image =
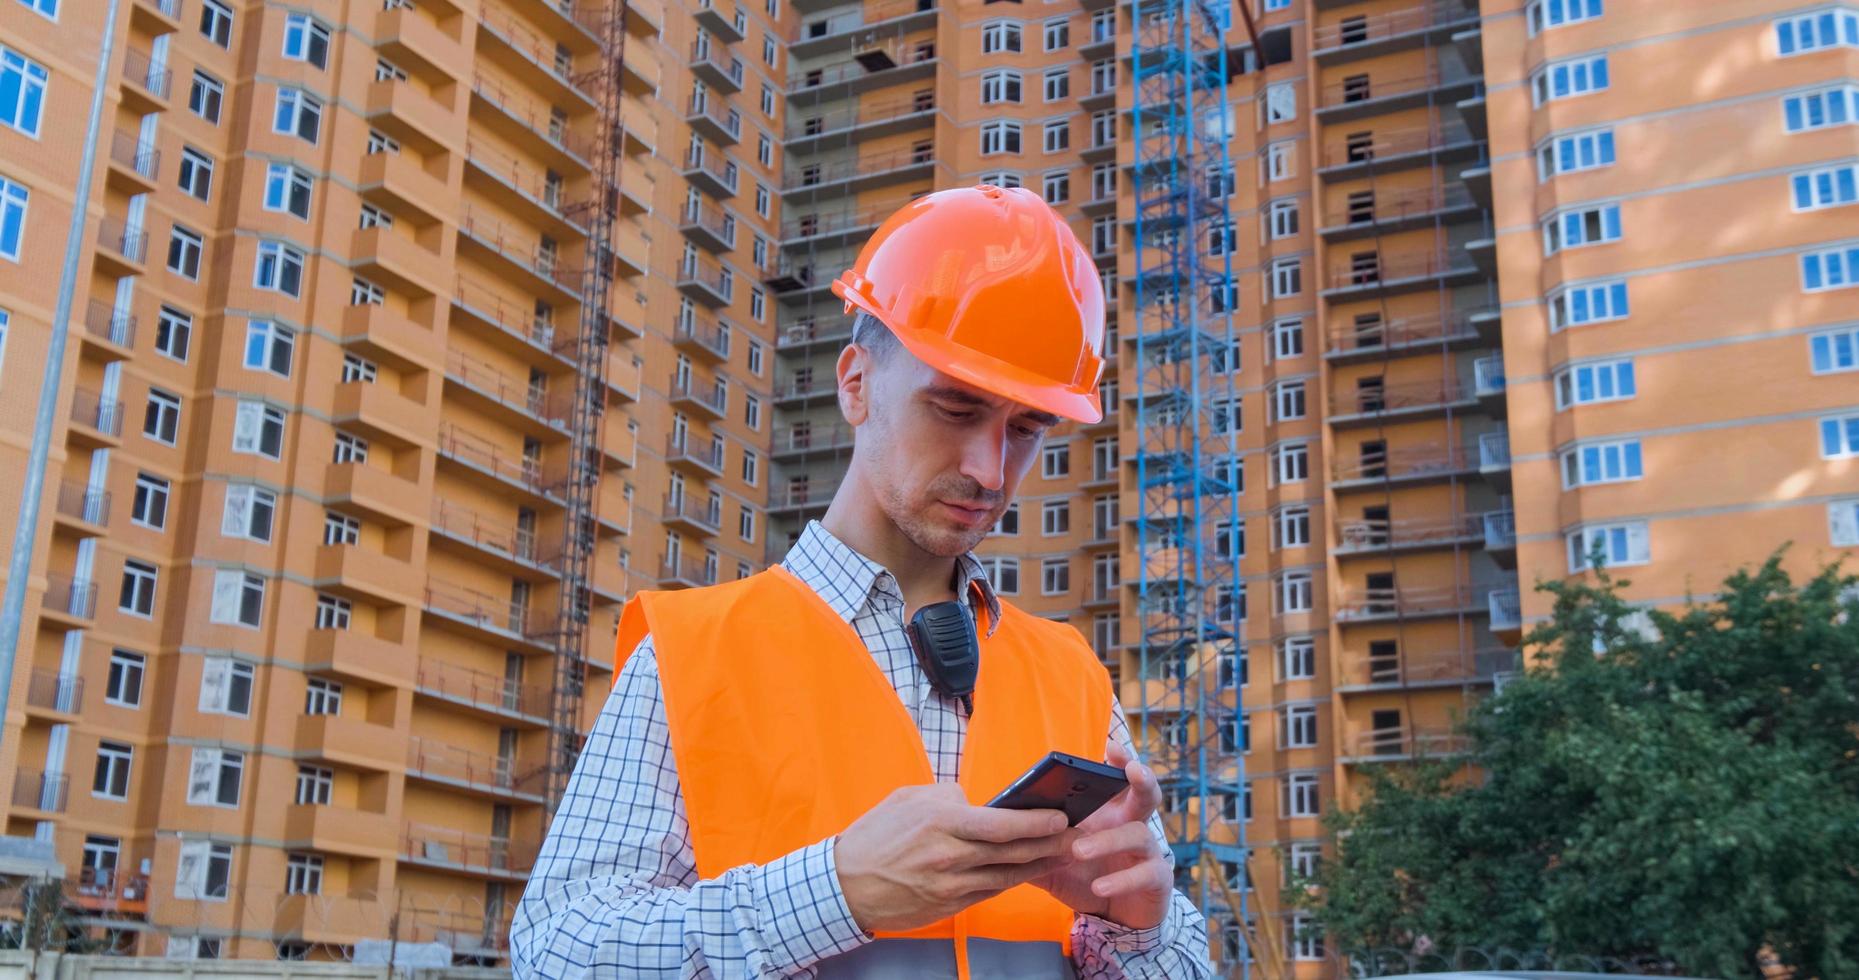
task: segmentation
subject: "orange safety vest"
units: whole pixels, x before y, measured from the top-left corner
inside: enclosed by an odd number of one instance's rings
[[[854,629],[808,586],[779,565],[742,580],[695,590],[639,593],[622,610],[615,677],[643,636],[653,637],[673,754],[682,787],[697,873],[708,880],[740,865],[765,863],[838,834],[897,788],[936,782],[921,734],[889,681]],[[1102,759],[1110,724],[1112,697],[1107,673],[1076,630],[1002,604],[1001,623],[990,637],[982,613],[979,672],[958,781],[971,803],[982,805],[1052,750]],[[953,954],[954,976],[969,977],[969,937],[977,938],[975,966],[988,976],[1069,976],[1071,909],[1033,885],[1020,885],[940,922],[902,934],[878,933],[880,940],[928,940],[941,959]],[[856,975],[928,976],[941,973],[913,960],[882,969],[877,942],[854,952],[866,954]],[[1054,944],[1064,970],[1028,969],[1025,951],[1014,944]],[[1004,974],[986,964],[1019,964]]]

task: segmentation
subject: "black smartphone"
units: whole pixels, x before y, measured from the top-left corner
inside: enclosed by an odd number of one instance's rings
[[[1066,813],[1070,826],[1075,826],[1129,786],[1124,771],[1113,766],[1059,752],[1052,752],[986,804],[991,807],[1011,809],[1055,809]]]

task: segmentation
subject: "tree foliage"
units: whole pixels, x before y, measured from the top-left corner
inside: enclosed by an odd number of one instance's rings
[[[1665,961],[1694,976],[1755,976],[1765,962],[1793,969],[1796,977],[1859,977],[1859,603],[1853,579],[1830,567],[1797,586],[1777,557],[1728,578],[1720,596],[1673,613],[1637,611],[1622,600],[1610,576],[1541,586],[1555,597],[1553,617],[1524,639],[1532,667],[1464,719],[1471,757],[1375,770],[1363,806],[1330,817],[1334,857],[1300,898],[1339,950],[1486,947]]]

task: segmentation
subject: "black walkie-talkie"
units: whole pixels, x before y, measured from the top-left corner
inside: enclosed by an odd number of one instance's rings
[[[973,715],[972,696],[977,678],[979,656],[977,630],[971,610],[959,599],[922,606],[911,619],[907,633],[919,663],[929,678],[934,689],[945,696],[959,698],[966,712]]]

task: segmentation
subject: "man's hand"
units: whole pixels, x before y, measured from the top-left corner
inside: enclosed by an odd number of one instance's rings
[[[1095,915],[1131,928],[1152,928],[1163,922],[1174,886],[1171,863],[1161,843],[1152,835],[1147,821],[1161,803],[1161,792],[1154,774],[1117,743],[1108,746],[1108,763],[1123,768],[1131,786],[1078,825],[1079,836],[1071,844],[1071,856],[1077,860],[1034,882],[1077,912]]]
[[[969,805],[960,786],[944,783],[900,788],[849,826],[835,842],[834,855],[842,891],[855,920],[866,931],[902,931],[930,924],[1022,883],[1051,874],[1071,862],[1070,846],[1080,833],[1068,828],[1064,814],[1056,810],[1008,810]]]

